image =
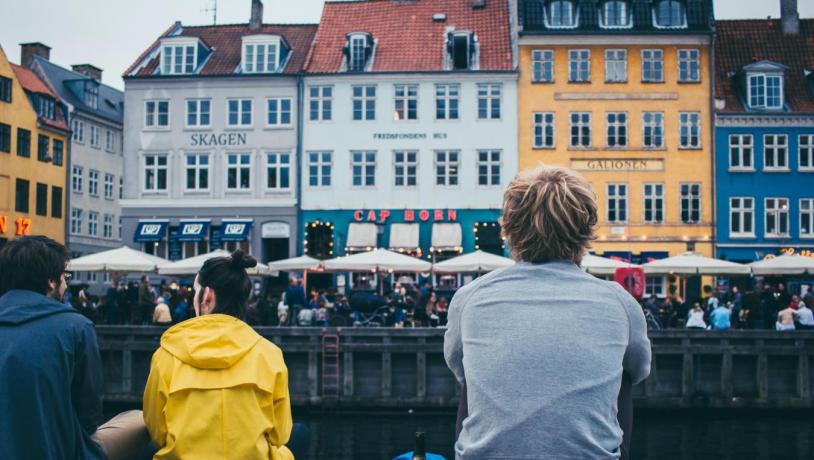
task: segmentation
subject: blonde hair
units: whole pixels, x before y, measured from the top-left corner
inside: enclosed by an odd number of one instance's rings
[[[535,169],[519,173],[512,181],[504,193],[502,222],[502,233],[510,247],[511,256],[516,260],[535,263],[559,260],[569,260],[579,263],[585,250],[590,247],[590,242],[595,239],[595,227],[597,223],[597,209],[596,198],[589,182],[577,173],[567,168],[542,165]]]

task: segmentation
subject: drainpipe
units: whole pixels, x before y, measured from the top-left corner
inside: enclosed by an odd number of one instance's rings
[[[714,67],[715,57],[715,47],[714,45],[716,32],[714,19],[712,19],[712,31],[710,35],[709,55],[710,55],[709,61],[710,95],[710,105],[711,133],[710,137],[711,147],[711,193],[712,197],[711,204],[711,243],[712,257],[717,259],[717,227],[718,219],[716,214],[717,210],[717,185],[716,181],[717,177],[716,170],[717,159],[716,136],[716,132],[715,91],[716,84]]]
[[[297,101],[297,124],[296,147],[297,166],[296,195],[296,239],[295,254],[297,256],[303,243],[301,237],[303,229],[302,202],[302,190],[303,172],[302,168],[303,162],[303,148],[302,150],[304,118],[303,114],[304,102],[304,77],[298,74],[297,81],[297,92],[298,96]]]

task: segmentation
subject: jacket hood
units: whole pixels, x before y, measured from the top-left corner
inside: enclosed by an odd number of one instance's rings
[[[186,364],[199,369],[225,369],[233,366],[252,350],[261,338],[252,328],[242,321],[234,317],[220,314],[210,314],[197,317],[178,324],[167,330],[161,338],[161,347]]]
[[[69,306],[59,302],[51,298],[32,291],[22,290],[11,290],[4,294],[0,299],[0,324],[18,325],[51,315],[64,313],[81,314],[76,310]]]

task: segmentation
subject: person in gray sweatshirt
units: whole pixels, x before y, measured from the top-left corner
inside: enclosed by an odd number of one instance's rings
[[[444,341],[445,360],[459,382],[466,386],[467,412],[455,448],[457,460],[516,459],[620,459],[623,433],[617,420],[617,400],[624,375],[635,385],[649,376],[651,353],[644,315],[638,302],[616,283],[598,279],[580,270],[579,262],[595,236],[597,208],[595,195],[583,177],[566,168],[545,166],[518,174],[504,193],[502,232],[517,264],[481,277],[457,291],[449,307],[448,326]]]

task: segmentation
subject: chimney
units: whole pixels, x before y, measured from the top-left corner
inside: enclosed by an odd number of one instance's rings
[[[800,34],[800,22],[797,4],[797,0],[780,0],[781,20],[781,27],[783,34]]]
[[[99,82],[103,81],[102,80],[102,76],[103,70],[97,67],[90,64],[78,64],[72,66],[72,71],[83,74],[90,77]]]
[[[260,29],[262,25],[263,21],[263,4],[261,0],[252,0],[251,12],[251,16],[249,24],[249,30],[256,31]]]
[[[28,68],[30,67],[34,56],[40,56],[46,60],[50,60],[50,52],[51,48],[39,42],[33,42],[29,43],[21,43],[21,65]]]

